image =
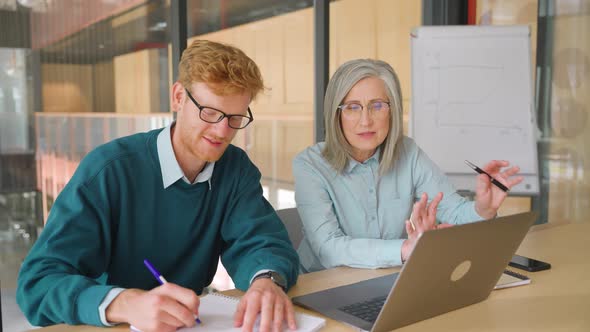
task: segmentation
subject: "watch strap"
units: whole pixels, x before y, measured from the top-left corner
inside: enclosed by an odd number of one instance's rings
[[[283,279],[277,272],[273,271],[267,271],[257,275],[252,279],[252,283],[257,280],[262,278],[266,278],[270,279],[278,286],[286,292],[286,284],[283,284],[285,283],[280,281],[285,279]]]

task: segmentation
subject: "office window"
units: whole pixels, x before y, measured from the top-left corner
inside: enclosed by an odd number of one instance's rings
[[[19,265],[47,216],[54,200],[69,180],[82,157],[96,146],[118,137],[163,126],[172,120],[168,105],[169,66],[168,61],[167,1],[123,0],[82,2],[74,0],[53,1],[0,1],[0,114],[0,261],[3,287],[13,288]]]
[[[0,4],[0,171],[0,277],[3,289],[15,287],[17,273],[21,262],[34,240],[37,230],[38,223],[35,206],[37,199],[35,177],[35,160],[33,132],[31,122],[34,100],[29,93],[32,82],[31,64],[33,60],[30,45],[29,13],[15,3]]]
[[[38,64],[33,71],[40,82],[39,91],[32,91],[40,100],[35,115],[35,138],[37,142],[37,185],[41,195],[41,215],[46,219],[54,200],[71,177],[81,159],[95,147],[118,137],[161,127],[173,120],[169,108],[169,70],[167,24],[168,8],[165,1],[124,0],[105,2],[94,1],[84,4],[69,0],[39,4],[31,10],[32,51],[38,58]]]
[[[539,154],[540,164],[545,174],[543,178],[546,200],[541,201],[541,205],[547,205],[548,211],[546,218],[548,222],[575,222],[588,221],[590,217],[590,150],[587,146],[590,138],[589,114],[590,96],[587,92],[590,86],[590,4],[585,0],[528,1],[504,1],[478,0],[477,5],[477,24],[497,25],[514,24],[525,24],[531,27],[532,64],[537,63],[538,47],[542,48],[543,58],[548,60],[543,79],[550,78],[545,91],[537,89],[536,94],[537,106],[549,102],[547,109],[541,110],[539,127],[542,131]],[[537,36],[542,33],[544,37],[538,46]],[[538,70],[533,74],[540,75]]]

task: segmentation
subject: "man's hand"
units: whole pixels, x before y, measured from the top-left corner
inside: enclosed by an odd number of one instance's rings
[[[254,281],[246,293],[241,299],[234,317],[234,327],[242,327],[242,331],[248,332],[252,331],[259,312],[261,316],[260,323],[260,332],[281,331],[286,319],[289,329],[296,330],[295,316],[294,309],[291,301],[287,296],[284,291],[271,280],[267,278],[261,278]]]
[[[193,291],[171,283],[167,283],[149,291],[145,291],[137,289],[128,289],[122,292],[110,303],[105,312],[107,321],[111,323],[128,323],[144,332],[158,331],[169,332],[175,331],[181,327],[190,327],[195,325],[195,315],[198,315],[198,310],[200,302],[199,298]]]

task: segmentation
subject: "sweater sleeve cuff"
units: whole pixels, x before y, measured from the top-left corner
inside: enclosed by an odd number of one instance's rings
[[[101,322],[104,326],[108,326],[110,327],[116,325],[116,324],[109,323],[106,318],[106,310],[107,308],[110,304],[119,294],[125,290],[124,288],[112,288],[107,294],[99,306],[98,309]]]
[[[75,301],[75,314],[79,322],[90,325],[99,326],[103,326],[100,317],[98,308],[110,290],[114,288],[113,286],[105,285],[94,285],[81,291]]]

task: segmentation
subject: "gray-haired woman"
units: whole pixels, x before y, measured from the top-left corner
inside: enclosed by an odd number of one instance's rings
[[[392,67],[383,61],[366,59],[345,62],[335,73],[329,82],[324,102],[326,141],[310,147],[297,155],[293,163],[297,207],[303,223],[305,236],[298,250],[303,272],[310,272],[337,266],[376,268],[399,265],[409,257],[420,233],[431,229],[493,218],[507,194],[492,184],[486,175],[477,176],[476,201],[468,201],[459,195],[442,172],[409,137],[403,137],[402,114],[402,98],[399,81]],[[518,167],[503,168],[509,166],[508,161],[490,161],[483,169],[510,188],[522,181],[522,177],[512,177],[519,171]]]

